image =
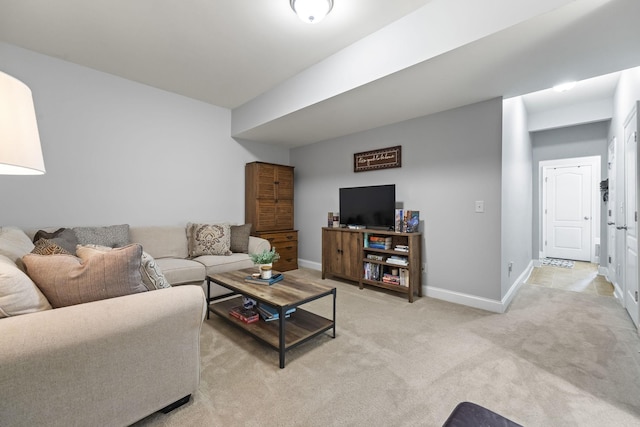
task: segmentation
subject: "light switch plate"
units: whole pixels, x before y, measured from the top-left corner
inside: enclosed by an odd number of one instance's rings
[[[484,213],[484,201],[475,201],[475,212],[478,213]]]

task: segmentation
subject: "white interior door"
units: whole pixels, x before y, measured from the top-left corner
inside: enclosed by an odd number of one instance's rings
[[[638,326],[639,315],[638,306],[638,242],[637,175],[637,120],[634,108],[634,111],[626,122],[624,127],[625,147],[625,200],[626,212],[625,239],[625,271],[624,304],[636,327]]]
[[[546,221],[545,246],[544,250],[547,257],[587,261],[591,261],[591,243],[592,219],[591,215],[592,191],[592,165],[575,166],[557,167],[546,169],[545,179],[546,191],[546,204],[545,213]]]
[[[607,263],[608,280],[613,283],[615,287],[619,289],[619,283],[617,280],[617,273],[616,264],[617,260],[616,253],[616,191],[617,180],[616,175],[617,171],[616,162],[616,138],[613,138],[609,145],[608,152],[608,199],[606,205],[607,209],[606,213],[607,217],[608,256]]]

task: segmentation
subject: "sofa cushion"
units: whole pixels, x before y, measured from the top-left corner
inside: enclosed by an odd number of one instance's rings
[[[142,281],[147,290],[154,290],[166,288],[171,286],[168,282],[153,258],[143,250],[141,257],[141,265],[140,270]],[[98,254],[109,251],[114,250],[114,248],[98,245],[78,245],[77,250],[77,256],[83,260],[87,259]]]
[[[60,254],[73,255],[64,248],[53,241],[45,238],[41,238],[35,242],[35,246],[31,253],[35,253],[33,254],[48,255]]]
[[[228,256],[221,256],[207,255],[194,258],[193,260],[205,265],[207,275],[248,268],[255,268],[258,273],[258,268],[251,260],[248,254],[235,253]]]
[[[205,255],[230,255],[230,225],[227,223],[209,224],[188,223],[187,228],[187,235],[189,246],[189,257],[195,257]]]
[[[0,255],[0,318],[24,314],[51,309],[51,306],[45,297],[32,281],[23,271],[18,268],[14,262],[4,255]]]
[[[161,258],[188,258],[188,246],[185,226],[145,226],[143,227],[131,227],[129,231],[131,242],[141,244],[144,251],[148,253],[156,259]]]
[[[231,252],[236,253],[248,253],[249,240],[252,224],[246,224],[242,225],[230,225],[230,248]]]
[[[23,256],[29,253],[34,249],[34,245],[24,231],[18,228],[9,226],[0,227],[0,254],[5,256],[15,263],[18,267],[24,271],[24,268],[21,260]]]
[[[49,301],[54,308],[72,305],[148,291],[142,283],[140,271],[142,249],[140,245],[135,244],[94,255],[85,260],[69,255],[53,255],[47,256],[32,254],[24,255],[23,260],[28,274]]]
[[[75,249],[78,242],[75,232],[71,229],[67,228],[60,228],[53,232],[49,232],[45,230],[38,230],[34,236],[33,242],[36,243],[41,239],[47,239],[55,243],[66,250],[69,254],[75,254]]]
[[[124,247],[130,243],[129,236],[129,224],[124,224],[120,225],[116,225],[100,227],[78,227],[72,228],[80,245],[94,244],[111,247]]]
[[[177,285],[204,281],[206,277],[206,273],[205,266],[199,262],[187,259],[171,258],[159,258],[155,261],[167,280],[172,285]]]

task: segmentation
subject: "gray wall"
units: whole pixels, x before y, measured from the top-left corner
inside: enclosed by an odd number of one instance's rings
[[[502,251],[501,288],[503,297],[507,294],[521,274],[527,270],[532,259],[531,249],[532,245],[532,145],[527,124],[527,113],[521,97],[505,100],[503,104],[502,176]],[[512,269],[509,273],[509,263],[512,263]]]
[[[159,225],[214,220],[244,221],[244,164],[257,159],[288,164],[289,150],[245,142],[237,142],[230,138],[230,114],[228,110],[5,44],[0,42],[0,70],[21,80],[32,89],[47,173],[41,176],[0,176],[0,193],[2,197],[0,224],[27,227],[70,225],[103,225],[121,223]]]
[[[424,255],[426,285],[494,300],[501,300],[500,270],[501,192],[502,99],[488,101],[295,149],[291,150],[291,164],[296,167],[295,220],[300,239],[300,257],[303,263],[321,265],[321,227],[326,225],[326,212],[339,210],[338,188],[342,187],[383,184],[396,184],[397,200],[407,209],[419,210],[424,234]],[[353,173],[353,153],[396,145],[402,145],[402,168]],[[486,213],[482,214],[474,213],[475,200],[484,200]]]
[[[538,257],[540,246],[540,222],[539,165],[541,161],[601,155],[601,179],[607,179],[607,137],[609,122],[600,122],[537,132],[532,133],[533,157],[533,166],[532,170],[533,180],[533,244],[532,249],[534,258]],[[601,255],[601,263],[606,262],[603,254],[607,253],[606,206],[601,201],[601,231],[600,235]]]

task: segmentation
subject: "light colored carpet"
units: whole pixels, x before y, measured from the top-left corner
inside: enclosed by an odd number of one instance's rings
[[[323,336],[287,353],[285,369],[279,369],[277,352],[240,332],[214,316],[203,325],[201,386],[191,402],[167,415],[155,414],[139,422],[136,426],[441,426],[458,402],[467,400],[480,404],[525,426],[640,426],[640,340],[627,315],[613,298],[571,292],[524,284],[506,314],[496,314],[424,297],[411,304],[399,296],[331,280],[337,287],[337,337]],[[331,311],[329,298],[308,305],[312,311],[326,315]],[[300,274],[319,281],[319,271],[299,270],[288,274]]]

